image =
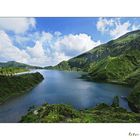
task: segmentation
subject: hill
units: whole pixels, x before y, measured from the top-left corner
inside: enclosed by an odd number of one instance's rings
[[[135,71],[139,68],[139,63],[140,57],[139,59],[140,53],[140,51],[130,51],[132,52],[125,53],[121,55],[114,57],[109,56],[95,63],[95,62],[90,64],[88,71],[89,78],[92,80],[105,81],[114,81],[112,80],[121,81],[125,81],[125,80],[128,76],[130,74]]]
[[[6,62],[0,62],[0,67],[16,67],[30,69],[39,69],[42,67],[37,66],[33,66],[22,63],[21,63],[14,61],[10,61]]]

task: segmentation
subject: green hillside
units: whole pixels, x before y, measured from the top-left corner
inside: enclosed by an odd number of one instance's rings
[[[126,34],[115,40],[109,41],[109,42],[98,46],[89,51],[78,56],[67,61],[66,65],[68,66],[66,67],[65,67],[63,62],[60,63],[53,68],[55,68],[59,69],[60,68],[64,70],[67,68],[73,70],[73,69],[80,70],[88,71],[88,69],[91,63],[96,62],[97,62],[104,59],[108,57],[108,56],[113,57],[119,56],[125,53],[130,52],[134,50],[136,51],[140,51],[140,30],[138,30],[136,31],[130,32]]]
[[[37,84],[43,80],[43,76],[39,73],[38,72],[36,73],[27,74],[16,76],[4,76],[0,75],[0,103],[2,103],[9,99],[10,98],[14,96],[15,96],[25,93],[32,88]]]
[[[119,56],[113,57],[108,56],[108,57],[97,62],[92,64],[92,62],[90,65],[88,71],[88,75],[91,80],[106,81],[118,81],[122,82],[126,79],[128,75],[136,70],[139,64],[139,60],[140,60],[137,56],[137,55],[140,56],[140,51],[132,51],[134,52],[126,53],[124,54]]]

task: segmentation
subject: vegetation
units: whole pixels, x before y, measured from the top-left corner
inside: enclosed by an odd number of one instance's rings
[[[62,61],[61,63],[54,67],[54,69],[63,70],[69,70],[70,72],[71,69],[68,62],[66,61]]]
[[[131,93],[128,97],[128,101],[130,106],[133,111],[138,112],[140,113],[140,82],[138,82],[134,87]]]
[[[62,61],[61,63],[53,67],[54,66],[51,66],[45,67],[45,69],[58,70],[73,71],[80,71],[80,68],[75,67],[71,67],[68,61]]]
[[[72,106],[61,104],[53,104],[51,105],[46,103],[40,107],[30,110],[26,115],[22,117],[20,122],[29,123],[56,123],[60,122],[71,123],[129,123],[140,122],[140,114],[132,112],[126,112],[128,111],[124,109],[119,107],[118,104],[118,98],[116,97],[115,96],[115,100],[112,106],[107,105],[103,103],[96,106],[95,108],[82,110],[77,110],[72,107]],[[117,98],[117,103],[116,101]]]
[[[136,56],[135,56],[137,54],[139,54],[140,56],[140,50],[138,53],[136,50],[134,55],[130,54],[132,53],[132,52],[124,54],[119,56],[113,57],[108,56],[108,57],[95,63],[91,64],[88,71],[88,75],[89,75],[91,80],[96,80],[114,82],[112,81],[124,82],[127,77],[133,72],[136,70],[139,64],[137,59]]]
[[[14,61],[8,61],[10,62],[7,62],[3,63],[5,62],[0,62],[0,67],[15,67],[29,69],[41,69],[42,67],[37,66],[33,66],[22,63],[21,63]]]
[[[115,96],[113,102],[111,106],[114,107],[119,107],[119,97],[117,96]]]
[[[28,71],[28,70],[24,68],[14,67],[1,67],[0,70],[0,75],[11,76],[16,74],[17,73],[24,72]]]
[[[129,104],[133,111],[138,112],[140,112],[140,67],[137,68],[137,69],[128,76],[126,80],[128,84],[132,87],[133,87],[131,94],[128,96],[128,100]]]
[[[0,103],[2,103],[9,99],[10,98],[14,96],[15,96],[25,93],[32,88],[37,84],[43,80],[43,76],[40,73],[36,72],[38,73],[27,74],[16,76],[6,76],[0,75]]]

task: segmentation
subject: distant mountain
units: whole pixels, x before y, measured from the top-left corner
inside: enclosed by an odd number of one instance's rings
[[[14,61],[9,61],[7,62],[3,63],[5,62],[0,62],[0,67],[17,67],[21,68],[34,69],[38,69],[42,68],[38,66],[33,66],[22,63],[21,63]]]

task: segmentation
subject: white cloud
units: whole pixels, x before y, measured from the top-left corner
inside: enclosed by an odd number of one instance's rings
[[[43,31],[40,36],[40,41],[42,42],[51,41],[53,37],[53,35],[51,33],[47,32],[45,32]]]
[[[34,47],[30,48],[32,47],[27,47],[26,49],[22,49],[22,50],[17,47],[13,45],[13,43],[10,38],[4,31],[0,31],[0,60],[3,61],[15,61],[29,64],[33,65],[37,65],[41,66],[45,65],[47,61],[45,60],[47,59],[45,55],[44,50],[41,43],[37,41],[34,46]]]
[[[113,26],[113,24],[114,20],[112,19],[108,20],[105,18],[99,18],[99,19],[96,25],[97,29],[98,30],[102,32],[103,33],[104,33],[109,30],[108,26]]]
[[[66,60],[70,59],[70,57],[65,55],[63,52],[60,52],[47,50],[46,55],[47,60],[46,58],[46,64],[44,65],[48,66],[51,65],[55,65],[64,60]]]
[[[55,65],[60,62],[64,60],[67,60],[73,57],[89,50],[93,48],[101,43],[100,41],[93,41],[90,35],[84,34],[76,34],[75,35],[71,34],[63,36],[61,32],[57,31],[53,33],[42,31],[38,31],[30,33],[28,31],[36,26],[36,22],[34,18],[0,18],[0,61],[9,61],[13,60],[16,61],[33,65],[38,65],[42,66],[49,65]],[[14,35],[10,35],[7,31],[10,31],[14,32]]]
[[[43,46],[42,48],[42,43],[38,41],[36,41],[35,46],[31,48],[32,47],[27,47],[27,51],[30,55],[32,58],[40,58],[45,56]]]
[[[46,41],[48,41],[49,42],[52,38],[53,37],[51,34],[43,32],[41,34],[39,33],[37,34],[42,36],[38,37],[40,36],[36,37],[39,39],[35,44],[33,47],[28,47],[24,49],[19,49],[18,47],[14,46],[12,41],[11,39],[6,32],[1,30],[0,33],[0,60],[3,61],[16,61],[33,65],[37,65],[42,66],[56,64],[63,60],[66,60],[70,57],[65,56],[65,54],[61,52],[57,52],[57,49],[54,48],[54,49],[50,47],[50,49],[49,50],[47,46],[45,51],[44,47],[43,49],[43,43],[45,46]],[[26,41],[26,39],[24,36],[20,36],[20,41],[22,40]],[[31,39],[30,37],[29,39]],[[51,42],[50,43],[51,45]]]
[[[46,47],[45,54],[47,58],[47,62],[46,65],[55,65],[64,60],[67,60],[73,57],[89,50],[102,43],[99,41],[96,42],[91,39],[91,36],[89,36],[86,34],[80,34],[72,35],[74,34],[69,34],[59,38],[55,39],[56,41],[52,44],[49,45],[51,46]]]
[[[23,33],[30,29],[30,28],[34,28],[36,24],[36,22],[34,18],[0,18],[0,29],[3,30],[12,31],[16,33]]]
[[[108,18],[110,19],[104,18],[99,18],[99,19],[96,25],[98,31],[100,31],[102,33],[110,35],[113,39],[115,39],[119,37],[128,32],[133,31],[139,29],[140,29],[140,24],[130,23],[129,21],[121,22],[121,18]]]
[[[140,29],[140,24],[133,24],[132,27],[133,32],[135,30],[136,30]]]
[[[29,59],[29,55],[24,51],[26,50],[21,50],[13,45],[12,42],[9,37],[4,31],[0,31],[0,55],[1,53],[0,58],[0,60],[9,61],[9,60],[13,60],[22,62],[26,63],[28,62],[27,59]]]
[[[132,25],[128,22],[122,23],[122,25],[119,21],[119,23],[116,23],[116,25],[115,29],[110,30],[110,35],[115,38],[117,38],[130,31],[129,27]]]
[[[29,64],[34,65],[44,66],[51,65],[55,65],[60,62],[64,60],[67,60],[73,57],[89,50],[93,48],[101,43],[100,41],[93,41],[89,35],[85,34],[77,34],[75,35],[71,34],[63,36],[62,34],[58,33],[54,33],[52,34],[48,32],[36,32],[32,34],[27,34],[27,36],[23,35],[16,35],[15,40],[14,40],[13,36],[11,39],[5,31],[0,31],[0,60],[6,61],[10,61],[12,60]],[[31,41],[35,44],[27,47],[21,47],[24,49],[18,48],[20,47],[15,46],[13,40],[18,43],[22,44],[22,42],[26,42]]]
[[[43,32],[45,33],[37,34],[41,36],[38,38],[38,42],[36,44],[33,48],[30,48],[28,47],[27,51],[33,59],[32,60],[38,57],[38,60],[36,60],[36,63],[40,60],[42,59],[44,64],[42,65],[55,65],[60,62],[64,60],[67,60],[73,57],[89,50],[102,43],[99,41],[96,42],[91,39],[91,36],[90,36],[86,34],[77,34],[75,35],[71,34],[63,36],[59,34],[59,36],[56,36],[56,33],[52,34],[48,33]],[[46,36],[47,34],[47,38]],[[42,39],[43,38],[45,39]]]
[[[61,32],[57,31],[54,33],[54,35],[59,36],[63,35],[62,34]]]
[[[57,41],[56,41],[54,46],[57,50],[58,51],[63,52],[65,55],[70,57],[75,56],[79,54],[89,50],[102,43],[99,41],[96,42],[91,39],[91,36],[89,36],[86,34],[80,34],[72,35],[74,34],[70,34],[68,35],[67,35]]]
[[[53,38],[53,34],[52,34],[48,32],[43,31],[41,32],[36,32],[38,31],[30,33],[22,34],[17,34],[12,38],[16,38],[16,41],[21,44],[24,43],[28,41],[30,42],[34,42],[34,43],[38,40],[43,43],[44,42],[50,42]]]
[[[99,41],[96,42],[91,39],[91,36],[89,36],[86,34],[77,34],[75,35],[71,34],[63,36],[59,32],[56,36],[56,32],[53,34],[52,34],[48,32],[44,32],[38,33],[36,32],[34,35],[33,33],[31,38],[33,38],[38,41],[36,42],[34,47],[28,47],[26,51],[31,57],[32,59],[32,63],[35,64],[40,64],[42,61],[42,65],[55,65],[60,62],[64,60],[67,60],[73,57],[89,50],[102,43]]]
[[[13,38],[13,42],[14,41],[20,44],[21,46],[22,44],[22,43],[30,41],[30,38],[26,36],[15,35]]]

